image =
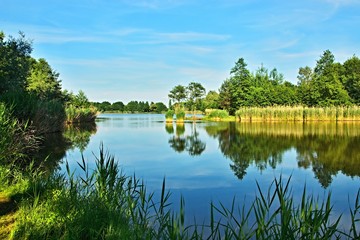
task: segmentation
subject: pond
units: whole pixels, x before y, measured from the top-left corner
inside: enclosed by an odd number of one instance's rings
[[[84,132],[74,128],[67,131],[64,136],[76,143],[69,148],[59,166],[64,172],[66,159],[72,169],[81,172],[76,162],[81,160],[82,153],[91,168],[94,168],[94,155],[98,155],[100,145],[103,143],[105,149],[118,160],[124,173],[144,180],[148,190],[159,195],[163,179],[166,178],[166,186],[172,193],[171,201],[175,210],[179,208],[180,196],[185,198],[186,221],[191,224],[195,216],[198,223],[208,219],[210,214],[210,202],[221,203],[230,208],[233,199],[239,206],[250,204],[258,192],[257,184],[266,192],[272,181],[281,176],[285,179],[291,178],[290,184],[294,198],[300,201],[305,185],[308,193],[321,199],[331,190],[335,214],[343,213],[343,225],[347,224],[349,204],[353,204],[356,194],[360,187],[360,123],[267,123],[187,122],[183,124],[165,124],[164,115],[148,114],[102,114],[97,117],[96,126],[87,127]]]

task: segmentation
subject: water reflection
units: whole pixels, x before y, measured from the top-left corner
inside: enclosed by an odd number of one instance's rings
[[[205,129],[208,134],[219,141],[219,147],[224,156],[232,160],[230,167],[236,176],[240,179],[244,178],[250,165],[254,164],[260,172],[268,168],[275,168],[283,162],[283,156],[285,152],[293,148],[297,153],[297,160],[299,168],[311,168],[319,182],[326,189],[331,183],[334,176],[339,172],[351,177],[360,176],[360,152],[358,147],[360,143],[360,125],[356,123],[309,123],[305,124],[301,123],[221,123],[219,124],[206,126]]]
[[[196,124],[194,123],[191,124],[191,132],[189,135],[185,135],[185,124],[183,123],[178,123],[174,125],[173,123],[166,123],[165,128],[166,132],[172,135],[172,136],[169,140],[169,144],[171,148],[180,153],[186,151],[187,151],[190,156],[194,156],[201,155],[201,154],[206,148],[206,143],[202,141],[199,137],[199,133],[198,133],[196,128]]]
[[[63,135],[67,140],[71,142],[71,149],[77,148],[82,152],[85,150],[90,141],[90,137],[94,134],[95,134],[97,130],[96,125],[95,123],[85,123],[81,124],[77,124],[69,125],[67,126],[65,131],[64,131]]]
[[[53,133],[46,135],[41,148],[34,158],[37,162],[41,163],[43,168],[49,173],[55,170],[59,169],[59,164],[62,159],[64,159],[68,150],[78,148],[81,152],[84,151],[89,143],[91,136],[96,133],[96,124],[95,123],[91,124],[84,124],[70,125],[66,126],[63,133]]]

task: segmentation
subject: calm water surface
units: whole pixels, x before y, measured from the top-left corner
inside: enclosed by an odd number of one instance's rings
[[[281,176],[287,180],[291,175],[291,184],[293,195],[300,201],[305,184],[308,192],[322,199],[327,192],[331,191],[335,213],[345,212],[343,224],[347,224],[348,209],[360,187],[360,124],[352,123],[312,123],[308,124],[294,123],[204,123],[166,124],[163,115],[138,114],[134,115],[118,114],[100,114],[94,127],[82,134],[76,131],[67,132],[68,138],[75,140],[76,144],[65,154],[71,168],[79,171],[76,161],[81,160],[81,151],[89,163],[90,168],[95,166],[93,154],[97,155],[101,143],[119,162],[126,174],[131,175],[135,174],[145,182],[148,190],[160,193],[163,178],[166,177],[166,186],[172,193],[173,207],[177,210],[181,194],[184,198],[188,224],[193,221],[195,215],[198,223],[209,218],[210,201],[216,203],[220,202],[229,207],[235,197],[238,204],[242,205],[251,202],[257,192],[256,180],[265,191],[274,179]],[[64,163],[60,166],[64,170]]]

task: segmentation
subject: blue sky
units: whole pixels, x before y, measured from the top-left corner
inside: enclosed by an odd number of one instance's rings
[[[207,90],[218,90],[223,81],[229,76],[229,72],[238,58],[243,57],[248,64],[249,70],[253,72],[262,64],[269,69],[276,68],[285,75],[285,79],[296,84],[298,67],[313,66],[326,48],[333,52],[337,61],[342,62],[354,55],[360,56],[360,0],[262,0],[89,0],[32,0],[0,0],[0,29],[8,35],[17,36],[18,31],[23,31],[28,38],[33,40],[33,58],[45,58],[60,75],[63,87],[74,92],[84,90],[91,101],[122,101],[126,103],[131,100],[168,102],[168,93],[177,84],[186,85],[193,81],[201,83]]]

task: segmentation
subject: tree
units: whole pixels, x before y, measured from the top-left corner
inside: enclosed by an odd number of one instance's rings
[[[169,98],[173,100],[179,105],[182,101],[186,99],[186,89],[185,87],[181,85],[177,85],[172,89],[168,95]]]
[[[218,109],[220,105],[219,104],[219,94],[215,91],[209,91],[206,96],[204,100],[203,99],[204,105],[204,109],[202,110],[209,109]]]
[[[188,102],[193,112],[193,115],[195,115],[196,107],[196,105],[200,105],[201,98],[205,95],[206,91],[204,87],[199,83],[194,82],[190,82],[186,89],[187,90]]]
[[[299,70],[297,78],[298,78],[298,87],[299,85],[298,91],[298,95],[300,100],[302,104],[304,104],[308,106],[312,106],[314,105],[313,101],[314,95],[312,92],[313,90],[311,85],[312,83],[313,76],[313,72],[311,68],[307,66],[305,67],[300,67]]]
[[[248,78],[250,77],[250,73],[248,69],[246,68],[247,64],[245,62],[243,58],[239,58],[237,62],[236,62],[234,67],[231,69],[230,74],[232,76],[244,78]]]
[[[309,67],[301,68],[299,70],[299,95],[301,99],[301,102],[309,106],[323,106],[342,105],[346,105],[350,103],[350,98],[342,82],[342,73],[344,72],[343,67],[340,63],[335,63],[335,59],[333,54],[328,50],[326,50],[317,62],[313,72]]]
[[[334,55],[332,54],[330,50],[325,50],[323,54],[317,62],[317,63],[314,70],[314,74],[318,76],[320,76],[326,74],[326,73],[332,65],[334,63],[335,59]]]
[[[326,50],[318,61],[315,67],[314,72],[314,77],[312,81],[311,87],[312,91],[317,98],[313,98],[313,105],[323,106],[336,105],[345,105],[350,103],[350,98],[343,85],[340,79],[341,73],[343,72],[341,63],[335,63],[333,54],[328,50]]]
[[[111,106],[112,110],[117,111],[123,112],[125,107],[124,103],[120,101],[116,101],[118,102],[114,102]]]
[[[344,68],[344,73],[342,74],[343,82],[348,93],[354,103],[359,104],[360,104],[360,59],[354,55],[354,56],[344,62],[343,66]]]
[[[234,112],[234,102],[235,100],[232,93],[232,85],[229,79],[228,79],[224,81],[220,87],[219,92],[219,104],[221,109],[225,109],[226,110],[231,114],[235,113]]]
[[[30,74],[27,79],[27,90],[33,92],[41,99],[63,99],[61,88],[61,81],[57,78],[59,78],[59,74],[54,71],[45,59],[41,58],[38,61],[32,58],[31,69]]]
[[[125,109],[130,112],[132,113],[140,111],[137,109],[139,108],[139,104],[138,101],[131,101],[126,105]]]
[[[79,90],[78,94],[74,96],[73,97],[71,101],[71,103],[77,107],[81,108],[84,107],[89,107],[90,103],[87,97],[83,91],[81,90]]]
[[[31,42],[25,39],[25,35],[20,32],[19,35],[20,35],[18,39],[16,39],[11,36],[10,35],[6,41],[4,32],[0,32],[0,94],[10,91],[25,91],[27,82],[27,77],[29,73],[30,67],[30,55],[32,51],[32,46]]]
[[[219,90],[219,99],[220,107],[227,110],[230,114],[234,114],[236,110],[238,110],[240,106],[248,106],[252,100],[252,92],[251,88],[252,84],[252,77],[249,71],[246,67],[247,65],[243,58],[239,58],[235,65],[230,72],[230,78],[224,81]]]

